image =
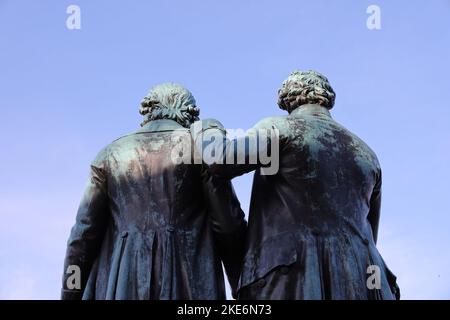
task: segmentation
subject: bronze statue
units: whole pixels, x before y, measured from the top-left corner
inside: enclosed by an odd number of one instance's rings
[[[246,137],[226,142],[222,156],[232,159],[231,163],[222,159],[210,162],[209,170],[217,177],[230,179],[255,169],[248,225],[246,248],[238,294],[241,299],[399,299],[399,290],[394,276],[384,262],[376,247],[381,198],[381,169],[375,153],[359,138],[334,120],[329,113],[335,102],[335,94],[326,77],[314,71],[302,72],[297,71],[291,74],[279,90],[278,106],[289,115],[266,118],[259,122]],[[260,162],[261,148],[248,148],[248,139],[268,130],[277,130],[279,158],[279,171],[275,174],[267,175],[262,171],[268,164]],[[197,148],[204,148],[212,142],[208,139],[218,127],[218,135],[222,134],[220,124],[215,123],[213,127],[205,129],[205,139],[196,140]],[[238,158],[248,160],[254,158],[257,162],[235,163]],[[268,143],[274,143],[273,139],[267,139]],[[237,145],[247,145],[243,149]]]
[[[229,181],[212,177],[201,163],[181,163],[174,161],[173,150],[181,144],[190,145],[191,137],[189,126],[198,118],[199,110],[191,93],[181,86],[173,84],[155,86],[142,102],[140,112],[144,117],[142,128],[116,140],[102,150],[91,165],[90,177],[68,243],[64,267],[62,299],[225,299],[225,291],[221,261],[223,261],[232,289],[236,290],[240,269],[246,226],[243,213]]]

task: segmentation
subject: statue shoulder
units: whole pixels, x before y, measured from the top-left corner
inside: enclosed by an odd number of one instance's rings
[[[110,155],[115,153],[119,150],[121,149],[122,145],[127,145],[131,144],[129,139],[134,136],[135,132],[131,132],[131,133],[124,134],[115,139],[101,149],[97,154],[95,158],[92,162],[92,165],[99,165],[103,163],[103,164],[108,162],[109,160]]]
[[[341,128],[351,136],[353,140],[353,145],[357,147],[356,148],[360,154],[362,156],[366,159],[370,160],[374,166],[377,172],[381,172],[381,167],[380,162],[375,151],[361,138],[357,135],[342,125],[339,125]]]
[[[101,149],[97,154],[94,159],[91,163],[91,168],[95,168],[103,170],[106,170],[108,166],[109,149],[110,145],[110,144]]]
[[[280,135],[284,136],[288,134],[288,131],[287,116],[270,116],[272,117],[268,117],[264,118],[255,124],[252,129],[255,130],[266,129],[264,130],[271,129],[276,129],[278,130]]]

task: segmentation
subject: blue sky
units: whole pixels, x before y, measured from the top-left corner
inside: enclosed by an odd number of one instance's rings
[[[99,149],[121,135],[137,128],[141,120],[138,111],[139,102],[152,86],[161,82],[172,81],[182,83],[193,92],[201,109],[201,118],[216,117],[229,128],[248,128],[265,116],[284,114],[276,105],[276,93],[283,80],[295,69],[314,69],[327,75],[337,94],[336,104],[332,112],[334,118],[361,137],[376,151],[383,169],[383,203],[378,248],[397,277],[404,299],[450,299],[450,204],[449,200],[450,162],[450,4],[450,0],[418,1],[345,0],[339,1],[263,1],[259,0],[237,1],[100,1],[0,0],[0,104],[2,119],[0,130],[1,163],[0,170],[0,298],[58,299],[65,247],[87,176],[89,164]],[[233,180],[243,207],[247,213],[251,184],[251,174]],[[68,30],[66,7],[76,3],[81,9],[81,30]],[[381,8],[381,30],[368,30],[366,8],[373,3]]]

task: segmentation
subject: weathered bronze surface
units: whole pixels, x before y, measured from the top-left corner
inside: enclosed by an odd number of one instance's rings
[[[261,129],[279,129],[279,171],[274,175],[261,175],[262,164],[211,164],[209,170],[216,176],[229,179],[255,169],[245,255],[239,287],[239,299],[394,299],[400,297],[395,277],[387,267],[376,247],[381,198],[381,169],[375,153],[360,139],[333,119],[329,111],[334,105],[335,94],[325,77],[315,72],[294,72],[283,84],[279,92],[279,106],[290,113],[286,116],[270,117],[259,122],[248,134],[253,134]],[[225,155],[230,151],[236,153],[233,158],[238,158],[238,152],[245,152],[244,159],[258,158],[259,154],[247,154],[253,151],[248,148],[239,150],[230,146],[239,144],[237,140],[226,143]],[[368,285],[370,265],[379,268],[379,288]]]
[[[329,111],[334,105],[335,94],[326,77],[316,72],[292,72],[279,91],[278,105],[289,115],[263,119],[244,137],[229,141],[225,135],[225,128],[217,121],[197,122],[199,111],[191,94],[182,87],[171,85],[158,86],[143,100],[140,112],[145,118],[141,129],[117,140],[101,151],[91,166],[91,176],[69,239],[64,271],[79,265],[82,274],[81,289],[67,288],[71,274],[64,273],[62,298],[107,299],[221,299],[225,297],[221,261],[224,263],[234,294],[241,299],[398,299],[400,295],[395,276],[389,269],[376,248],[381,201],[381,168],[375,153],[359,138],[334,120]],[[248,228],[229,179],[255,170]],[[270,139],[255,148],[249,148],[249,142],[256,136],[260,142],[267,138],[258,133],[277,130],[276,158],[280,168],[273,174],[265,174],[268,164],[262,161],[261,152],[273,151],[274,140]],[[219,162],[195,162],[194,155],[212,145],[224,148]],[[191,150],[188,162],[174,163],[174,157],[181,150]],[[218,139],[206,140],[213,132]],[[236,159],[246,159],[240,164]]]
[[[174,164],[172,152],[184,138],[186,143],[190,143],[189,125],[198,118],[199,111],[191,94],[181,86],[165,84],[154,88],[142,102],[141,111],[145,118],[142,128],[113,142],[102,150],[91,165],[90,177],[69,238],[64,268],[62,299],[225,299],[225,291],[221,261],[223,261],[232,289],[236,289],[239,276],[246,226],[243,213],[229,181],[212,177],[201,164]],[[75,266],[81,270],[80,288],[69,288],[72,274],[65,271]]]

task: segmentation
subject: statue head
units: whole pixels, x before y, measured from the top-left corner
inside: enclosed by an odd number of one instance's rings
[[[174,120],[184,127],[188,127],[195,121],[199,119],[199,109],[196,105],[196,102],[191,92],[179,84],[169,83],[163,83],[152,88],[147,96],[145,96],[141,102],[140,110],[140,114],[144,116],[144,120],[141,124],[141,127],[152,120],[167,119]]]
[[[302,105],[309,104],[317,104],[330,109],[334,106],[335,98],[335,94],[327,78],[323,75],[315,71],[309,70],[311,71],[295,71],[291,73],[287,79],[283,82],[282,86],[278,91],[278,104],[280,108],[289,112],[290,113],[295,109]]]

